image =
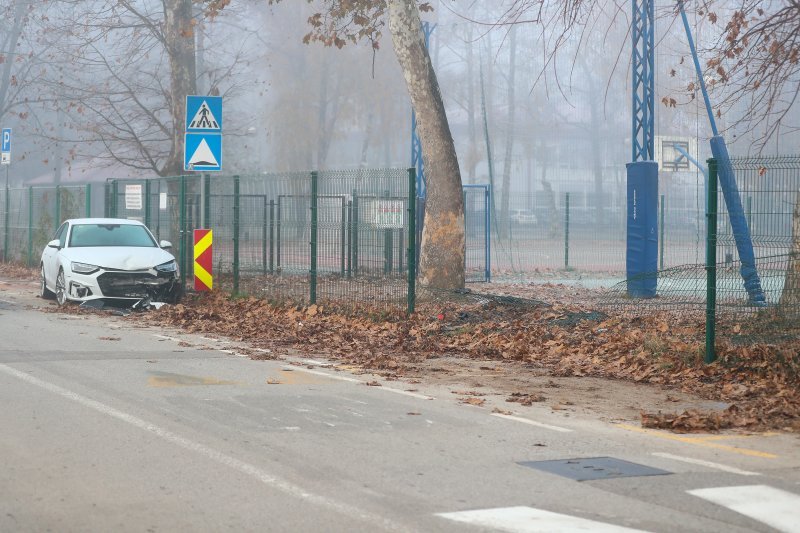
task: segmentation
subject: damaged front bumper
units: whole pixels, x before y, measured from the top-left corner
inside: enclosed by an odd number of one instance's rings
[[[135,271],[129,271],[106,269],[102,269],[90,275],[73,274],[67,283],[67,288],[69,299],[82,302],[97,299],[110,299],[128,301],[132,304],[145,299],[154,302],[175,303],[181,298],[183,288],[180,278],[176,272],[161,272],[154,269]]]

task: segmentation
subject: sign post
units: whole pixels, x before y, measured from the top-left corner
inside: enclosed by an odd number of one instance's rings
[[[5,202],[4,211],[5,213],[4,228],[3,259],[6,263],[9,259],[9,212],[10,208],[9,187],[9,171],[11,148],[11,128],[3,128],[0,141],[0,163],[6,166],[6,175],[5,192],[4,196]]]

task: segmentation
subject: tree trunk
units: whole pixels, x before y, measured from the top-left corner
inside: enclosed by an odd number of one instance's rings
[[[472,32],[472,27],[470,24],[467,40],[467,105],[469,144],[467,163],[468,173],[468,183],[472,184],[476,184],[476,168],[480,158],[478,154],[480,151],[478,145],[475,117],[474,58]]]
[[[604,209],[604,197],[603,199],[604,186],[603,171],[601,157],[601,125],[598,107],[601,103],[596,100],[595,94],[589,95],[590,117],[590,138],[592,157],[592,163],[594,176],[595,202],[595,218],[596,228],[601,228],[605,224]]]
[[[800,310],[800,192],[798,192],[796,198],[792,216],[792,243],[780,302],[780,306],[785,314],[790,315],[796,315]]]
[[[196,69],[194,28],[192,22],[192,0],[163,0],[164,10],[164,43],[169,60],[170,74],[170,85],[169,104],[172,120],[172,138],[170,154],[161,171],[162,176],[178,175],[183,173],[185,116],[186,96],[196,94]]]
[[[389,25],[396,54],[405,78],[412,105],[417,115],[417,130],[420,138],[427,179],[427,196],[420,259],[420,281],[423,286],[445,289],[463,288],[465,278],[464,271],[465,249],[464,216],[461,179],[457,157],[438,83],[422,33],[418,8],[415,0],[388,0]]]
[[[16,4],[14,11],[14,20],[10,32],[6,34],[0,44],[2,47],[0,50],[5,50],[11,52],[10,57],[6,57],[3,65],[0,80],[0,119],[4,118],[4,116],[13,102],[9,96],[9,90],[12,70],[18,57],[12,53],[17,50],[17,45],[22,32],[24,16],[30,2],[19,0]]]
[[[511,223],[509,214],[510,200],[510,189],[512,158],[515,133],[515,117],[516,113],[515,92],[515,67],[516,45],[516,26],[512,26],[510,30],[509,63],[509,70],[507,94],[508,114],[508,126],[506,134],[506,140],[502,186],[501,209],[500,219],[504,222],[500,226],[501,237],[506,237],[509,233],[509,227]]]

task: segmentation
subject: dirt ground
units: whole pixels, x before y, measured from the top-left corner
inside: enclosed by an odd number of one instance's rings
[[[223,294],[187,298],[183,304],[123,317],[97,312],[99,319],[135,325],[145,324],[229,339],[254,359],[282,359],[295,363],[304,358],[325,359],[338,368],[397,381],[406,391],[432,387],[449,391],[460,401],[507,414],[519,414],[534,406],[545,406],[557,414],[617,422],[634,422],[681,431],[736,430],[766,428],[797,432],[798,409],[796,359],[787,368],[766,366],[764,353],[751,349],[757,358],[737,367],[723,352],[722,362],[711,369],[698,362],[696,345],[682,335],[679,323],[664,327],[664,316],[632,326],[630,319],[609,317],[585,307],[598,295],[573,286],[514,283],[480,286],[490,298],[475,294],[459,299],[425,298],[414,318],[367,319],[344,315],[317,306],[281,308],[250,298],[232,299]],[[53,302],[39,299],[35,271],[0,266],[0,299],[51,312],[87,313],[73,304],[60,309]],[[650,339],[648,330],[662,336]]]

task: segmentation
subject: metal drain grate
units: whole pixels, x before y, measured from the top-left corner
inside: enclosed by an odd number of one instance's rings
[[[610,457],[596,457],[594,458],[579,458],[558,460],[518,462],[518,464],[580,481],[626,477],[650,476],[672,474],[670,472]]]

